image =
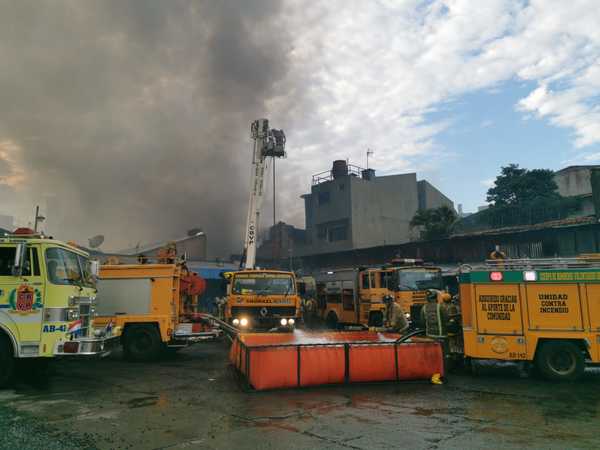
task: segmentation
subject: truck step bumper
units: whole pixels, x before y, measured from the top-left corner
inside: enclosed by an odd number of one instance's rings
[[[67,356],[71,357],[80,356],[107,356],[109,353],[120,345],[120,341],[119,336],[110,336],[112,337],[94,338],[88,338],[76,339],[71,341],[67,341],[59,344],[55,352],[55,356]]]

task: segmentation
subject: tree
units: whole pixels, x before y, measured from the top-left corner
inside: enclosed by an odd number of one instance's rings
[[[554,172],[546,169],[540,169],[528,170],[524,168],[520,168],[517,164],[511,164],[501,168],[501,174],[497,176],[493,187],[487,191],[487,201],[491,203],[496,207],[516,205],[524,205],[529,204],[543,200],[555,200],[560,197],[557,191],[558,188],[554,180]]]
[[[453,209],[445,205],[437,208],[422,210],[418,210],[410,221],[410,227],[413,228],[418,226],[422,226],[421,238],[427,240],[444,238],[449,236],[452,230],[452,228],[457,219],[457,216]]]

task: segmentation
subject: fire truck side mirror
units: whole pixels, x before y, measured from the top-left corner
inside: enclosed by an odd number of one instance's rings
[[[22,275],[25,264],[26,257],[27,245],[23,243],[19,243],[16,247],[15,257],[13,265],[13,269],[12,271],[14,276],[20,277]]]
[[[95,260],[91,260],[93,261],[90,261],[90,269],[92,274],[94,278],[98,278],[100,270],[100,265],[99,261]]]

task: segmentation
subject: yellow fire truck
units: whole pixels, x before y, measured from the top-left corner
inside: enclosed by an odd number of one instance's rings
[[[297,291],[295,275],[291,272],[255,269],[234,272],[229,275],[227,302],[225,306],[225,320],[233,326],[246,330],[254,329],[277,328],[293,329],[301,314],[301,299]]]
[[[321,316],[329,326],[335,328],[341,325],[357,324],[378,327],[383,325],[385,306],[383,298],[388,295],[393,296],[396,302],[401,305],[408,317],[418,319],[420,315],[420,309],[425,304],[427,289],[442,290],[443,286],[440,268],[423,265],[415,260],[404,260],[400,262],[396,260],[393,265],[387,265],[379,268],[345,269],[330,271],[320,274],[316,277],[317,283],[317,301]]]
[[[527,260],[501,260],[489,261],[487,267],[470,270],[460,275],[460,295],[465,356],[472,359],[490,359],[533,362],[540,373],[548,378],[558,380],[578,378],[583,372],[586,363],[600,363],[600,263],[584,258],[569,259]]]
[[[204,292],[206,285],[204,280],[180,263],[158,263],[160,264],[101,265],[98,283],[100,301],[94,326],[99,328],[116,327],[122,330],[120,342],[128,359],[136,361],[147,361],[157,358],[163,349],[178,349],[200,341],[213,340],[222,335],[221,330],[207,315],[197,312],[198,296]]]
[[[90,326],[95,314],[97,292],[95,280],[98,265],[89,259],[89,255],[77,248],[61,242],[35,234],[30,229],[20,229],[11,235],[0,236],[0,387],[9,384],[14,374],[16,359],[25,358],[50,358],[60,356],[105,355],[119,339],[108,330],[99,329],[95,334]]]

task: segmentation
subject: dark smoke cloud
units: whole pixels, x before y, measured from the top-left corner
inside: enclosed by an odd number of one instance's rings
[[[48,202],[48,229],[62,238],[86,242],[86,238],[102,232],[107,237],[106,248],[115,249],[137,243],[185,235],[186,230],[199,226],[207,231],[211,255],[223,256],[240,250],[247,203],[250,154],[249,127],[251,120],[269,114],[266,105],[275,85],[287,76],[290,37],[278,23],[282,5],[278,0],[198,1],[78,1],[0,1],[0,189],[2,211],[32,209],[35,202]],[[12,173],[12,183],[1,182]],[[13,146],[7,157],[6,146]]]

